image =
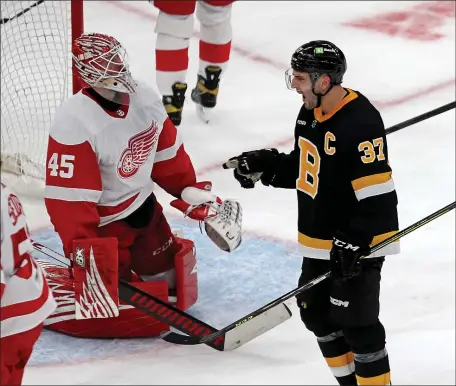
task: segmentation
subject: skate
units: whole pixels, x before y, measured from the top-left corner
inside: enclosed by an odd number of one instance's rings
[[[179,126],[181,122],[182,118],[182,114],[185,97],[185,93],[187,89],[187,84],[176,82],[172,87],[173,95],[169,96],[163,96],[162,101],[169,117],[175,126]]]
[[[213,109],[216,105],[219,88],[220,76],[222,71],[220,67],[216,66],[209,66],[205,68],[206,77],[199,75],[196,87],[192,90],[191,97],[196,106],[197,114],[203,122],[208,123]]]

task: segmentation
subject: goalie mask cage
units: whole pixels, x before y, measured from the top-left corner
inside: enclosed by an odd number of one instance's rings
[[[45,174],[45,162],[49,129],[57,108],[70,95],[78,91],[78,84],[73,75],[72,68],[72,41],[83,33],[83,0],[57,1],[19,1],[1,1],[1,162],[1,171],[44,180]]]

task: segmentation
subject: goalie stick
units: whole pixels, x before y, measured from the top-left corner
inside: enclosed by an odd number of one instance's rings
[[[120,280],[119,285],[119,298],[126,303],[131,305],[160,321],[165,323],[172,327],[195,337],[202,337],[220,332],[217,329],[162,300],[151,295],[125,281]],[[256,320],[256,324],[250,325],[248,331],[238,330],[211,339],[205,344],[219,351],[226,351],[234,349],[290,318],[292,314],[288,307],[284,303],[269,312],[265,312]],[[59,262],[67,266],[71,266],[71,261],[59,253],[37,242],[32,241],[34,249]],[[239,339],[239,333],[244,333],[243,339]]]
[[[255,318],[262,315],[267,312],[272,312],[275,308],[280,306],[287,300],[294,296],[311,288],[320,282],[330,277],[331,272],[328,272],[313,279],[302,286],[295,289],[285,294],[271,302],[247,315],[235,322],[215,332],[203,337],[187,336],[178,333],[170,332],[162,336],[162,339],[170,343],[185,345],[207,344],[213,340],[228,336],[237,338],[235,349],[253,338],[249,336],[249,324],[255,323]],[[431,214],[397,233],[372,247],[367,255],[369,255],[390,244],[452,210],[456,207],[456,201]],[[259,330],[258,326],[255,326],[254,330]],[[263,333],[255,334],[255,338]],[[245,340],[246,336],[249,339]]]
[[[287,293],[236,321],[219,330],[163,301],[147,293],[124,281],[119,282],[119,296],[121,300],[139,309],[153,317],[190,336],[169,331],[161,335],[162,339],[170,343],[185,345],[205,344],[219,351],[229,351],[237,348],[287,320],[291,317],[291,312],[284,302],[302,292],[307,290],[330,276],[330,272],[328,272]],[[456,207],[456,201],[413,224],[387,239],[377,244],[371,248],[369,254],[378,250],[410,233],[450,211]],[[60,254],[38,243],[34,243],[34,248],[68,266],[69,260]]]

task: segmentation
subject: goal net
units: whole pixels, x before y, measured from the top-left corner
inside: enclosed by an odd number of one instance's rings
[[[63,100],[73,92],[73,84],[76,92],[77,86],[73,79],[71,67],[71,49],[73,40],[83,32],[82,0],[62,1],[1,1],[1,158],[1,171],[44,180],[45,172],[45,161],[49,129],[56,110]]]

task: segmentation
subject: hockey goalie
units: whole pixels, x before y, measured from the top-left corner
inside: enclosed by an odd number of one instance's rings
[[[212,184],[208,181],[197,182],[192,162],[184,147],[180,134],[168,117],[160,98],[153,90],[135,81],[130,73],[125,49],[115,38],[102,34],[84,34],[75,40],[73,51],[73,67],[83,90],[63,102],[56,114],[49,135],[47,158],[45,204],[52,223],[62,242],[65,255],[71,260],[71,267],[65,268],[41,261],[58,308],[45,322],[45,328],[79,337],[142,337],[155,336],[170,328],[140,311],[119,301],[118,284],[120,279],[126,280],[152,295],[175,304],[178,308],[185,310],[195,303],[198,297],[195,249],[193,241],[174,235],[154,194],[154,185],[158,185],[175,198],[170,204],[189,217],[203,224],[209,238],[224,251],[231,252],[241,243],[242,210],[238,202],[233,200],[223,200],[211,192]]]

